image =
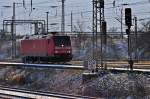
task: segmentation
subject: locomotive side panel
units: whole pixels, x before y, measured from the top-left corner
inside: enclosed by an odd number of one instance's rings
[[[48,44],[47,39],[37,39],[33,40],[22,40],[21,43],[21,52],[23,56],[46,56],[48,51],[47,52],[48,49],[47,48]]]
[[[48,39],[47,42],[47,50],[48,56],[54,56],[54,45],[55,47],[54,42],[52,38],[50,39]]]

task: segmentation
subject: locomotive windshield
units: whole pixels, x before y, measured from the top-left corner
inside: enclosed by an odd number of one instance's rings
[[[55,47],[56,46],[63,46],[61,45],[66,46],[71,46],[71,44],[70,37],[68,36],[54,36]]]

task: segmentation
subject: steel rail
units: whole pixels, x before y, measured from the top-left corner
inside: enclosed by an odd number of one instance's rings
[[[82,70],[88,70],[88,67],[73,65],[68,65],[52,64],[26,64],[22,63],[8,62],[0,62],[0,66],[12,66],[19,67],[23,67],[34,68],[32,67],[39,68],[44,68],[59,69],[67,69]],[[129,71],[128,63],[127,65],[125,62],[125,64],[121,62],[120,64],[118,63],[114,63],[114,64],[110,62],[111,63],[106,64],[108,65],[108,69],[106,69],[111,71],[111,70],[115,71],[113,70],[120,71]],[[149,64],[145,64],[139,63],[139,66],[138,64],[137,62],[134,66],[135,68],[131,71],[144,73],[150,73]],[[120,65],[121,66],[116,66],[116,65]],[[101,70],[101,68],[98,69]],[[144,67],[145,65],[145,69]]]
[[[32,64],[22,63],[8,62],[0,62],[0,66],[11,66],[24,67],[32,67],[43,68],[47,68],[60,69],[73,69],[80,70],[84,70],[87,69],[83,67],[85,66],[79,66],[71,65],[67,65],[53,64]]]
[[[29,64],[25,63],[27,64],[23,63],[9,62],[0,62],[0,66],[9,66],[24,67],[30,67],[41,68],[45,68],[60,69],[68,69],[83,70],[87,70],[87,67],[85,67],[81,65],[82,66],[76,65],[68,65],[54,64]],[[113,68],[116,67],[116,66],[122,68],[120,67],[124,67],[124,64],[127,68],[128,63],[127,62],[107,62],[107,65],[113,67]],[[144,70],[144,66],[146,71],[146,68],[149,72],[148,67],[150,67],[150,63],[142,63],[138,62],[140,63],[135,63],[134,65],[135,69],[139,69],[137,68],[141,69],[139,68],[140,66],[142,70],[143,68]]]
[[[22,96],[23,97],[12,95],[7,94],[3,93],[0,93],[0,99],[28,99],[28,97]],[[32,99],[31,97],[30,99]]]
[[[96,97],[81,96],[77,95],[71,95],[59,93],[49,92],[38,91],[23,89],[13,88],[0,86],[0,94],[12,96],[17,97],[19,97],[33,99],[96,99]]]

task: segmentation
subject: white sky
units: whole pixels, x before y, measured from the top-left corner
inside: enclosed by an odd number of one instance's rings
[[[58,25],[56,26],[49,26],[51,32],[52,31],[60,30],[61,24],[61,0],[33,0],[33,8],[35,8],[36,9],[32,11],[31,16],[29,16],[30,10],[30,0],[25,0],[27,10],[26,8],[26,10],[19,4],[16,8],[16,19],[46,19],[46,13],[44,13],[48,11],[50,12],[49,17],[49,24],[54,23],[58,23]],[[91,31],[92,19],[92,0],[66,0],[65,3],[65,15],[66,22],[65,20],[66,26],[66,31],[70,31],[70,16],[71,10],[73,13],[73,21],[74,25],[76,25],[78,20],[84,22],[84,27],[85,31]],[[150,0],[115,0],[116,1],[116,6],[126,3],[130,4],[128,5],[130,6],[123,6],[123,8],[124,9],[126,7],[131,7],[132,9],[133,17],[136,16],[137,16],[138,19],[146,18],[150,18]],[[118,7],[112,8],[113,6],[112,2],[115,1],[113,0],[105,0],[105,18],[107,22],[108,26],[107,25],[108,29],[110,28],[117,27],[120,32],[120,24],[115,18],[115,17],[120,18],[120,10],[122,7]],[[21,4],[23,0],[0,0],[0,21],[2,25],[2,19],[11,19],[12,13],[12,8],[4,8],[3,6],[9,5],[12,6],[14,1]],[[23,26],[19,29],[24,31],[28,29],[30,27],[28,26],[22,25]],[[56,8],[52,8],[49,6],[59,6]],[[82,14],[82,18],[81,16],[81,12],[83,12]],[[124,10],[123,11],[124,14]]]

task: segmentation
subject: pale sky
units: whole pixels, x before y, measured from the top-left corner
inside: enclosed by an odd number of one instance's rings
[[[26,8],[26,9],[23,8],[21,4],[18,4],[16,7],[16,19],[46,19],[46,14],[45,12],[49,11],[49,24],[56,23],[58,23],[58,25],[54,26],[49,26],[51,32],[52,31],[60,30],[61,24],[61,0],[33,0],[33,8],[35,8],[35,11],[34,9],[29,17],[30,9],[30,0],[25,0]],[[124,13],[124,8],[129,7],[133,8],[132,9],[133,17],[136,16],[137,16],[138,19],[149,18],[150,18],[150,0],[115,0],[116,2],[115,6],[120,6],[120,7],[117,7],[113,8],[113,4],[112,4],[114,0],[105,0],[105,18],[107,22],[108,28],[108,29],[113,28],[118,28],[119,32],[120,30],[120,24],[116,19],[116,18],[120,18],[121,9],[123,8],[123,15]],[[77,21],[79,21],[83,22],[85,31],[91,31],[92,21],[92,0],[66,0],[65,3],[65,15],[66,31],[70,31],[70,16],[71,10],[73,13],[73,24],[76,25],[77,23]],[[22,0],[0,0],[0,17],[1,27],[2,25],[2,20],[5,19],[11,19],[12,13],[12,8],[5,8],[2,6],[12,6],[14,1],[15,2],[18,3],[22,3],[24,1]],[[29,26],[22,25],[21,27],[20,25],[20,30],[22,30],[24,31],[29,29]],[[127,6],[122,6],[122,7],[119,5],[126,4],[125,3],[130,4]],[[51,8],[51,6],[59,6],[56,8]],[[139,24],[141,22],[140,20]]]

